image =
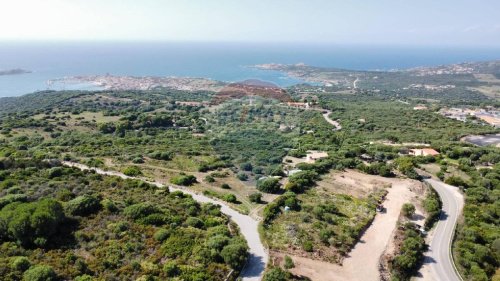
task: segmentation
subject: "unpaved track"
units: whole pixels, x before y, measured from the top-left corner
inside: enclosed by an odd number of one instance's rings
[[[291,270],[293,273],[306,276],[314,280],[353,281],[378,281],[380,276],[378,267],[380,258],[392,236],[403,204],[411,201],[414,193],[409,189],[420,183],[411,180],[391,179],[380,178],[383,180],[392,183],[383,205],[387,209],[387,213],[378,213],[371,225],[362,236],[360,240],[345,259],[342,266],[325,262],[317,261],[305,258],[293,257],[296,267]]]
[[[342,128],[342,127],[339,122],[336,121],[331,119],[329,116],[331,112],[332,111],[326,110],[326,112],[322,114],[325,120],[329,123],[335,127],[335,130],[341,130]]]
[[[240,275],[244,281],[254,281],[261,280],[268,261],[268,255],[261,241],[258,230],[258,221],[246,215],[241,214],[234,210],[224,203],[193,192],[183,188],[169,186],[169,191],[179,191],[192,196],[194,200],[203,203],[209,203],[216,204],[221,206],[221,212],[230,217],[239,227],[242,234],[245,238],[249,247],[249,257],[247,263]],[[84,170],[92,170],[99,174],[105,175],[116,176],[126,179],[129,178],[142,180],[160,187],[165,186],[161,183],[157,182],[152,182],[139,178],[131,177],[127,176],[122,173],[113,171],[107,171],[97,168],[92,168],[82,164],[78,163],[63,161],[62,164],[67,166],[74,167]]]

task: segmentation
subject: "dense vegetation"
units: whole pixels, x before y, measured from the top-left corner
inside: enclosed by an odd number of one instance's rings
[[[161,189],[137,180],[125,180],[115,177],[108,177],[59,166],[57,162],[50,163],[31,159],[17,160],[5,159],[0,162],[0,196],[3,206],[0,212],[0,274],[3,280],[46,280],[66,279],[85,280],[85,276],[108,280],[134,280],[138,278],[171,278],[176,276],[183,280],[220,280],[225,278],[232,269],[237,271],[242,268],[247,256],[246,242],[237,233],[237,228],[222,215],[218,206],[208,204],[200,205],[190,197],[178,192],[169,193],[168,189]]]
[[[40,277],[86,280],[87,276],[115,280],[134,280],[138,278],[178,278],[182,280],[219,280],[233,269],[235,278],[244,261],[246,244],[216,206],[198,204],[189,197],[140,182],[80,172],[46,160],[51,159],[78,161],[93,166],[119,170],[131,176],[144,176],[202,191],[207,195],[249,209],[262,207],[263,234],[272,249],[286,252],[291,245],[301,254],[310,255],[321,252],[325,260],[337,261],[350,250],[375,214],[375,207],[384,193],[375,193],[363,199],[318,189],[315,184],[325,174],[334,169],[355,168],[365,173],[387,177],[402,176],[419,179],[416,167],[427,165],[438,166],[437,175],[447,182],[463,187],[467,198],[463,224],[459,228],[454,250],[460,270],[471,280],[485,280],[493,276],[500,263],[498,199],[500,174],[498,149],[473,147],[458,141],[465,135],[499,132],[493,128],[470,121],[464,122],[448,119],[434,113],[440,106],[453,105],[453,97],[460,97],[457,104],[492,102],[476,92],[472,94],[461,86],[452,91],[436,92],[431,97],[441,97],[439,104],[423,99],[429,94],[410,90],[401,91],[390,85],[381,91],[357,90],[355,95],[324,92],[325,88],[312,86],[294,87],[289,91],[295,99],[316,100],[319,107],[331,110],[330,118],[339,120],[343,129],[337,132],[323,119],[321,111],[291,108],[272,100],[257,98],[229,101],[215,107],[182,105],[177,101],[209,101],[215,93],[166,90],[107,92],[44,92],[17,98],[3,99],[0,103],[0,255],[0,275],[12,280]],[[404,239],[409,241],[394,267],[401,279],[414,271],[412,252],[421,252],[420,239],[408,231]],[[329,157],[315,163],[301,163],[293,167],[299,170],[289,177],[282,157],[289,156],[304,158],[308,150],[326,151]],[[407,157],[409,146],[405,142],[429,143],[442,154],[438,157]],[[438,219],[440,203],[435,193],[430,192],[423,205],[429,216],[425,226],[429,228]],[[271,269],[267,278],[296,278],[278,269]],[[427,104],[431,110],[415,111],[412,106],[416,102]],[[441,77],[438,84],[446,83],[447,77]],[[409,100],[410,104],[401,103],[400,99]],[[346,90],[339,86],[334,86],[335,90]],[[464,86],[470,77],[463,77]]]
[[[392,280],[397,281],[409,280],[418,269],[423,259],[423,255],[426,248],[424,239],[414,224],[410,223],[404,223],[399,229],[396,237],[401,240],[401,244],[398,247],[397,255],[391,261],[390,268],[391,266],[391,274]]]

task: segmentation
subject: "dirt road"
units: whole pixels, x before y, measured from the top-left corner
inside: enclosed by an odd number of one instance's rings
[[[306,276],[314,280],[351,281],[357,280],[362,281],[375,281],[379,280],[379,259],[391,238],[403,204],[410,201],[414,195],[410,188],[415,188],[419,183],[411,180],[391,179],[380,178],[385,181],[392,182],[392,186],[389,191],[383,206],[387,209],[387,213],[378,213],[371,225],[362,236],[360,240],[355,247],[345,259],[342,266],[325,262],[322,262],[300,257],[293,257],[296,267],[291,270],[293,273]]]
[[[239,227],[242,234],[245,238],[249,247],[249,255],[246,266],[242,271],[240,275],[241,279],[247,281],[254,281],[261,280],[268,261],[268,254],[261,241],[258,231],[258,221],[246,215],[241,214],[222,202],[220,202],[202,195],[198,194],[184,188],[169,186],[169,191],[179,191],[191,195],[193,199],[199,202],[216,204],[221,206],[221,212],[230,217]],[[97,168],[92,168],[82,164],[78,163],[63,161],[63,165],[74,167],[83,170],[94,170],[96,173],[105,175],[116,176],[126,179],[136,177],[131,177],[127,176],[122,173],[114,171],[107,171]],[[165,186],[161,183],[157,182],[151,182],[140,178],[136,178],[142,180],[160,187]]]

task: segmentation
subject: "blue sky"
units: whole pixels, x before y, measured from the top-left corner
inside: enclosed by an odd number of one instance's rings
[[[0,40],[146,40],[169,41],[241,41],[264,42],[290,42],[387,45],[500,46],[500,1],[494,0],[342,0],[164,0],[2,0],[0,14]]]

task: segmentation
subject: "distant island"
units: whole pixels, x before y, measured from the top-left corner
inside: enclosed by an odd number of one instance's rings
[[[22,74],[31,73],[31,71],[22,69],[20,68],[16,68],[14,69],[4,70],[0,70],[0,76],[5,75],[17,75]]]

